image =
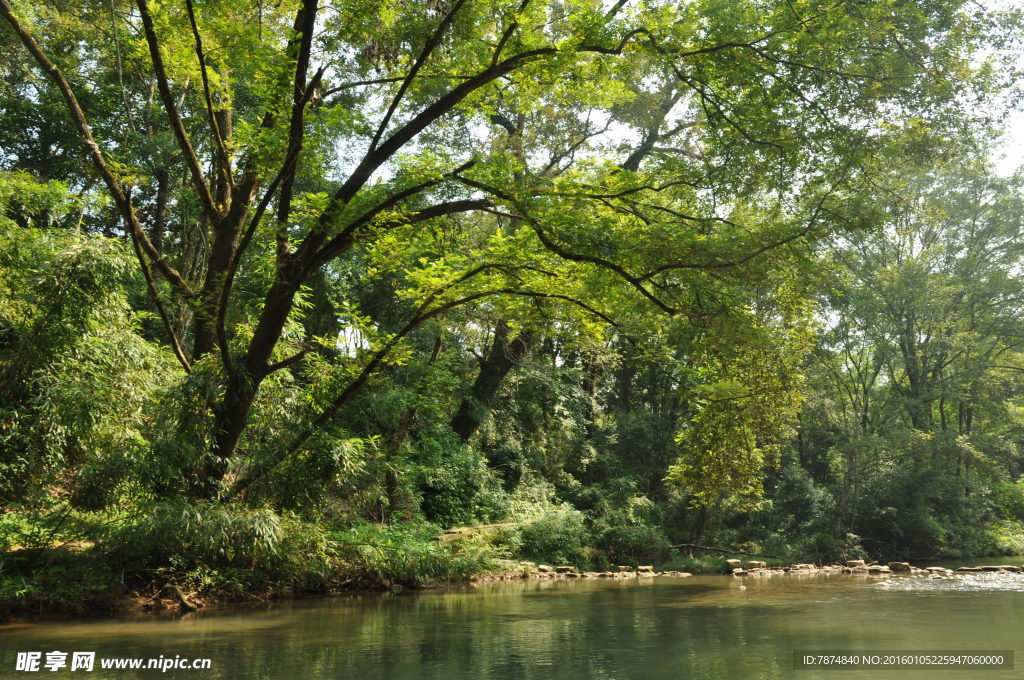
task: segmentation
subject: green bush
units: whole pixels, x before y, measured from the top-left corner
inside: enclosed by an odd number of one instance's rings
[[[322,528],[301,521],[292,515],[278,514],[268,509],[249,509],[209,503],[166,503],[155,505],[144,515],[117,528],[104,542],[104,551],[112,562],[126,569],[170,568],[186,573],[201,567],[215,569],[239,569],[260,573],[260,579],[282,581],[304,588],[321,588],[331,576],[335,558],[333,546]]]
[[[418,587],[434,583],[466,580],[472,575],[494,569],[497,554],[492,546],[481,540],[444,543],[437,540],[438,527],[428,524],[404,525],[390,525],[362,523],[345,530],[330,534],[337,545],[340,558],[340,578],[348,584],[375,587],[396,585]]]
[[[670,543],[662,530],[658,527],[638,524],[607,527],[600,535],[597,542],[597,547],[605,552],[611,562],[615,564],[631,565],[661,563],[667,560],[670,554]]]
[[[176,372],[171,359],[143,337],[139,329],[146,316],[130,308],[128,295],[136,267],[129,248],[117,240],[56,229],[14,228],[5,224],[4,202],[15,196],[25,196],[32,183],[20,176],[12,194],[11,173],[0,173],[0,505],[44,502],[54,486],[78,494],[80,484],[87,488],[81,495],[83,506],[100,507],[122,492],[121,481],[134,478],[119,472],[109,479],[95,470],[78,480],[85,468],[106,465],[103,458],[123,452],[136,459],[145,448],[144,433],[155,397]]]
[[[15,545],[26,546],[26,537],[31,536],[36,528],[29,518],[20,513],[0,512],[0,552],[5,552]]]
[[[77,510],[67,503],[52,503],[47,506],[26,510],[0,512],[0,553],[10,550],[14,546],[36,551],[59,546],[71,541],[90,541],[103,532],[105,523],[111,521],[111,515]]]
[[[43,560],[36,550],[22,550],[0,556],[0,623],[14,616],[37,615],[41,612],[73,614],[77,615],[103,613],[113,612],[126,591],[119,576],[95,554],[60,550],[48,550]]]
[[[425,516],[430,522],[446,527],[471,524],[483,510],[485,515],[494,516],[493,508],[479,506],[479,500],[486,500],[488,505],[494,504],[493,493],[481,494],[483,490],[500,486],[480,453],[457,440],[450,433],[432,434],[422,437],[417,443],[416,459],[419,464],[418,485],[422,497],[421,508]]]
[[[1021,521],[1007,520],[996,524],[991,530],[991,534],[995,544],[995,552],[1005,555],[1019,555],[1024,554],[1024,525]]]
[[[585,547],[590,543],[591,537],[584,523],[584,514],[565,504],[555,508],[523,527],[521,532],[522,552],[526,557],[555,563],[580,566],[586,564],[589,557]]]

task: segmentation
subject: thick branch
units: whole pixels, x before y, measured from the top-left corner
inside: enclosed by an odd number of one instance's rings
[[[355,220],[340,234],[327,243],[317,254],[314,266],[324,263],[339,256],[356,242],[359,229],[366,225],[375,215],[407,197],[406,192],[402,192],[372,209]],[[437,217],[485,209],[493,203],[488,199],[465,199],[441,203],[425,208],[403,219],[389,222],[379,227],[386,230],[404,225],[417,223]],[[418,191],[423,188],[418,185],[414,188]]]
[[[232,180],[229,157],[224,137],[214,111],[206,60],[201,36],[196,19],[192,0],[186,0],[186,7],[194,39],[196,55],[199,62],[205,102],[214,140],[220,155],[220,159],[224,180],[230,188]]]
[[[337,215],[365,184],[376,170],[419,133],[452,110],[469,95],[497,79],[519,68],[540,58],[556,54],[561,50],[555,46],[547,46],[525,51],[491,65],[474,76],[468,78],[421,111],[378,146],[374,142],[360,163],[337,191],[296,254],[296,259],[308,270],[308,263],[316,259],[317,253]],[[605,54],[620,54],[627,43],[636,35],[647,31],[642,29],[628,33],[613,49],[595,45],[581,45],[574,48],[578,52],[595,52]]]
[[[160,47],[148,5],[147,0],[136,0],[149,50],[159,93],[170,122],[171,127],[188,167],[203,210],[211,224],[216,223],[219,217],[219,213],[208,185],[203,175],[202,169],[181,118],[171,92]]]
[[[738,267],[756,258],[765,253],[797,240],[807,235],[813,226],[812,222],[802,229],[792,234],[755,250],[740,258],[726,261],[698,263],[673,263],[660,266],[639,277],[638,281],[647,281],[657,274],[680,269],[694,269],[705,270]]]
[[[297,156],[301,151],[304,135],[304,112],[307,101],[307,76],[310,60],[318,0],[305,0],[295,17],[293,41],[289,49],[295,53],[295,72],[293,84],[293,102],[289,125],[289,154],[295,156],[283,171],[280,196],[278,203],[277,218],[279,230],[283,229],[290,213],[294,182],[297,166]],[[297,36],[298,44],[294,44]]]
[[[366,154],[363,159],[345,182],[333,195],[329,205],[321,215],[309,236],[305,239],[296,256],[299,261],[310,261],[315,259],[327,232],[341,210],[367,182],[373,173],[377,169],[420,132],[449,112],[471,93],[523,65],[541,57],[557,53],[557,47],[544,47],[518,54],[488,68],[463,82],[424,109],[377,147]]]
[[[439,45],[444,34],[465,2],[465,0],[457,0],[450,10],[443,18],[435,31],[426,43],[416,59],[392,100],[370,144],[370,153],[376,148],[390,121],[410,85],[432,52]]]
[[[609,260],[597,256],[575,253],[554,242],[534,220],[526,217],[541,242],[547,249],[562,258],[570,261],[593,264],[610,270],[617,274],[661,310],[670,315],[674,315],[680,311],[666,304],[647,289],[639,278],[631,275],[621,266]]]

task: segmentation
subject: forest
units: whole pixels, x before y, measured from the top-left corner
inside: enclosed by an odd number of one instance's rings
[[[713,571],[730,551],[780,560],[914,559],[1024,554],[1024,174],[998,161],[1008,117],[1019,103],[1021,11],[959,0],[157,0],[0,0],[0,546],[0,617],[31,611],[84,612],[113,607],[124,596],[176,588],[200,600],[263,598],[346,589],[428,585],[523,568],[524,561],[592,567],[649,564]]]

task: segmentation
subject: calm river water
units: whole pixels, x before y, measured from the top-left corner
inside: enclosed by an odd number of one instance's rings
[[[281,680],[320,678],[364,680],[598,680],[832,678],[976,678],[989,680],[1024,677],[1024,575],[979,575],[953,581],[930,581],[917,577],[785,576],[742,579],[716,576],[530,581],[395,595],[367,595],[208,611],[182,616],[53,623],[0,627],[0,678],[63,677],[128,680],[137,678],[254,679]],[[793,664],[794,651],[875,653],[887,650],[1016,650],[1016,670],[796,670]],[[102,670],[99,660],[112,657],[172,658],[210,658],[209,670]],[[45,670],[46,652],[96,651],[94,671]],[[18,651],[42,651],[40,672],[15,671]],[[981,562],[1023,563],[1020,557]]]

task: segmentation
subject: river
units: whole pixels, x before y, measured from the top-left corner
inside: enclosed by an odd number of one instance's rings
[[[1024,677],[1024,574],[971,575],[943,582],[908,576],[882,577],[812,574],[738,578],[714,576],[527,581],[399,594],[372,594],[209,610],[191,614],[0,626],[0,678],[73,677],[101,679],[170,678],[287,680],[313,678],[368,680],[600,680],[833,678],[837,680],[902,677],[999,679]],[[794,653],[882,653],[889,651],[1017,650],[1017,670],[876,670],[794,669]],[[94,671],[61,669],[61,673],[15,671],[17,652],[49,652],[96,652]],[[160,670],[100,669],[102,658],[162,658],[166,660],[210,658],[210,669]],[[979,561],[1022,564],[1021,557]]]

